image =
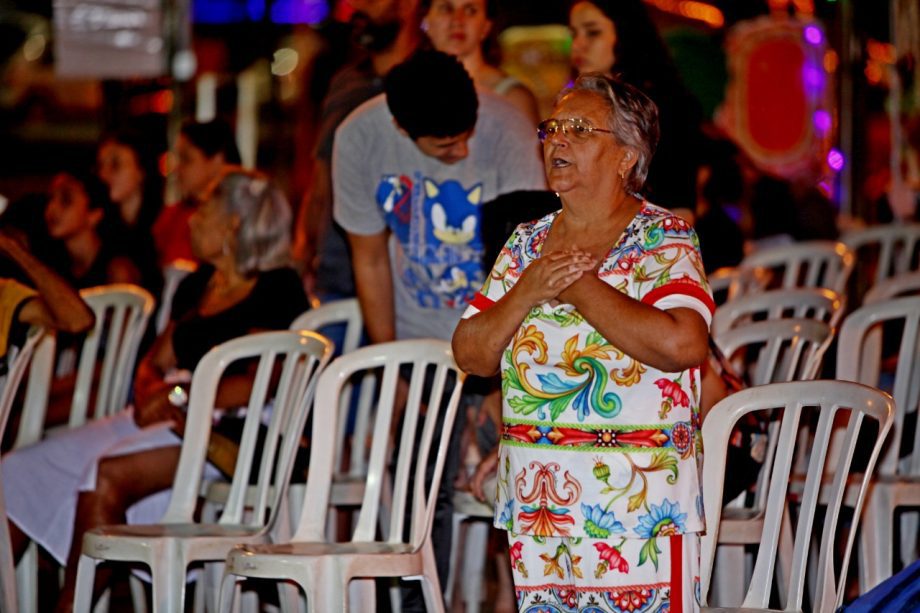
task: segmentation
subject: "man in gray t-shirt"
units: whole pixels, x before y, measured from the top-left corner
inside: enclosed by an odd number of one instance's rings
[[[389,72],[384,85],[385,94],[372,99],[356,109],[336,131],[333,158],[334,219],[348,232],[358,293],[371,341],[431,337],[449,340],[464,309],[484,280],[480,223],[480,205],[506,192],[545,188],[543,170],[537,152],[535,131],[513,107],[494,95],[476,91],[468,74],[454,57],[434,51],[422,51]]]

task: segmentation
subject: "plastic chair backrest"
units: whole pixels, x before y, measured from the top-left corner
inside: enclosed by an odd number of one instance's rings
[[[145,289],[129,284],[114,284],[85,289],[80,292],[81,297],[95,313],[95,327],[84,337],[77,369],[74,393],[68,426],[75,427],[84,424],[89,417],[98,418],[110,415],[125,408],[129,394],[131,382],[139,347],[155,304],[153,298]],[[96,387],[95,404],[91,409],[88,404],[101,351],[101,369]]]
[[[894,403],[890,396],[878,390],[850,382],[824,380],[770,384],[747,389],[728,396],[711,409],[702,427],[703,440],[707,455],[703,470],[703,487],[707,526],[701,545],[701,577],[703,598],[707,599],[722,510],[721,503],[727,451],[733,428],[744,415],[756,411],[780,412],[777,451],[768,463],[767,498],[762,533],[751,582],[741,607],[765,609],[769,605],[774,583],[781,528],[787,506],[787,496],[797,445],[809,445],[810,451],[804,488],[795,522],[791,522],[793,550],[785,594],[779,594],[786,611],[801,611],[807,572],[817,572],[814,611],[833,611],[839,607],[843,597],[849,558],[856,530],[855,519],[849,530],[842,555],[842,572],[835,571],[835,556],[841,556],[837,527],[843,496],[849,485],[850,465],[863,422],[867,418],[878,421],[879,425],[865,472],[862,476],[853,517],[859,517],[870,476],[893,417]],[[823,525],[818,540],[818,565],[809,570],[809,553],[816,526],[815,515],[819,502],[826,505]],[[845,440],[836,453],[829,451],[829,440],[836,421],[845,421]],[[808,425],[814,436],[806,440],[798,436],[800,427]],[[809,424],[815,412],[818,419],[813,429]]]
[[[198,263],[189,260],[179,259],[171,262],[163,268],[163,287],[160,301],[155,320],[155,330],[157,334],[161,333],[169,322],[172,308],[172,303],[177,289],[180,283],[184,278],[197,269]]]
[[[34,350],[44,333],[41,328],[32,328],[22,348],[18,350],[14,347],[9,350],[7,374],[0,379],[0,439],[3,438],[11,409],[20,383],[33,355]],[[0,609],[12,611],[19,610],[17,597],[13,554],[2,491],[0,491],[0,561]]]
[[[229,494],[218,523],[223,524],[245,524],[256,527],[270,528],[289,481],[296,452],[312,402],[316,381],[332,354],[332,344],[320,335],[305,331],[274,331],[251,334],[228,341],[210,350],[199,362],[193,374],[182,447],[169,505],[161,523],[187,523],[192,521],[198,498],[218,388],[229,365],[257,360]],[[259,427],[269,410],[268,424],[263,441],[258,443]],[[254,493],[249,484],[252,473],[258,475]],[[257,447],[261,448],[259,463],[255,463]],[[279,376],[277,365],[282,360]]]
[[[355,542],[379,542],[377,535],[378,520],[381,515],[381,500],[388,487],[388,464],[398,448],[398,455],[393,472],[391,507],[385,510],[389,520],[383,539],[390,543],[409,543],[415,548],[421,547],[430,531],[439,484],[465,375],[455,364],[449,343],[432,338],[370,345],[336,359],[322,375],[317,390],[316,403],[318,407],[339,406],[338,397],[346,381],[359,372],[370,370],[378,371],[379,388],[377,393],[367,479],[359,515],[351,540]],[[310,472],[301,515],[293,541],[325,541],[325,514],[315,511],[328,505],[332,451],[317,448],[334,445],[332,437],[315,437],[312,442],[313,450],[329,461],[326,465],[313,464],[317,456],[311,455]],[[406,404],[399,424],[393,423],[399,408],[395,404],[401,373],[404,377],[411,368]],[[425,476],[431,452],[436,454],[435,466],[429,489],[425,491]],[[411,521],[408,542],[404,535],[406,508],[411,503]],[[438,428],[438,444],[433,450],[433,442]],[[424,394],[427,378],[431,390]],[[340,412],[334,419],[345,418]]]
[[[341,347],[336,348],[339,354],[349,353],[357,348],[360,344],[363,328],[363,320],[359,303],[356,298],[326,302],[317,307],[304,312],[293,321],[289,328],[293,330],[309,330],[320,332],[323,327],[345,324],[345,336]]]
[[[95,327],[85,335],[77,369],[68,427],[74,427],[84,424],[88,418],[99,418],[115,413],[125,407],[140,344],[154,306],[154,300],[146,290],[130,284],[114,284],[81,290],[80,295],[95,313]],[[29,445],[41,439],[45,429],[44,425],[56,356],[56,336],[52,333],[46,333],[35,348],[27,381],[21,421],[14,447]],[[96,399],[90,412],[90,398]],[[96,391],[93,397],[93,385]]]
[[[815,319],[827,323],[835,329],[844,311],[844,300],[834,291],[824,288],[796,288],[773,290],[741,296],[733,299],[719,306],[714,313],[711,328],[714,337],[742,323],[764,320],[769,320],[793,317]]]
[[[840,240],[858,257],[861,264],[867,260],[875,264],[872,285],[876,285],[886,279],[911,271],[917,270],[920,265],[920,224],[912,223],[890,223],[851,231],[843,235]],[[877,257],[872,258],[869,251],[877,251]]]
[[[916,424],[920,408],[920,296],[907,296],[864,306],[850,314],[844,321],[839,338],[836,378],[891,390],[897,407],[892,432],[879,466],[879,473],[886,475],[920,475],[920,428]],[[884,360],[883,349],[887,347],[897,347],[897,360]],[[898,459],[905,438],[912,439],[911,454]],[[905,423],[914,423],[913,431],[905,431]],[[914,414],[915,420],[906,419],[909,414]]]
[[[843,243],[831,241],[805,241],[793,244],[771,247],[756,251],[745,258],[738,267],[740,276],[751,275],[756,268],[764,269],[778,273],[776,287],[780,288],[811,287],[824,287],[841,294],[846,290],[847,283],[854,265],[854,255]],[[739,292],[730,292],[734,296]]]
[[[724,355],[735,368],[738,375],[744,375],[749,385],[761,385],[770,383],[812,379],[817,375],[825,352],[833,337],[833,331],[827,323],[811,319],[787,318],[746,323],[713,336],[715,342]]]
[[[748,269],[742,269],[738,267],[724,267],[708,274],[708,282],[716,305],[721,305],[740,296],[763,291],[770,280],[770,272],[760,268]]]
[[[870,304],[890,299],[895,297],[915,294],[920,293],[920,271],[914,272],[902,273],[884,280],[871,287],[866,293],[863,298],[863,305]]]
[[[298,316],[289,328],[310,330],[322,333],[325,327],[344,325],[344,339],[337,353],[344,354],[350,353],[359,347],[363,332],[363,320],[358,299],[353,298],[327,302]],[[337,422],[335,470],[336,474],[346,474],[352,478],[359,478],[367,475],[367,447],[362,444],[348,446],[345,440],[350,419],[342,419]],[[353,441],[365,441],[369,432],[369,427],[375,381],[374,373],[369,372],[360,378],[358,405],[354,408]],[[352,397],[356,380],[347,381],[339,399],[339,410],[342,415],[347,415],[352,406]],[[350,449],[346,464],[345,449]]]

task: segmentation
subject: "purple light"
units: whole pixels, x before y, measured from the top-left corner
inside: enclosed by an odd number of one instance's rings
[[[806,41],[812,45],[816,46],[821,44],[823,40],[823,35],[820,29],[817,26],[811,25],[804,28],[804,36]]]
[[[816,94],[820,92],[824,85],[824,76],[821,70],[813,64],[807,62],[802,69],[802,77],[807,91],[813,94]]]
[[[838,172],[843,169],[845,162],[845,158],[843,154],[840,150],[834,148],[830,150],[827,156],[827,164],[833,171]]]
[[[813,115],[813,123],[817,131],[821,133],[826,133],[832,128],[832,119],[830,113],[825,110],[816,110]]]

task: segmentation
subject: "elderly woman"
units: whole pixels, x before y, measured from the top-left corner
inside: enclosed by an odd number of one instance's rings
[[[485,285],[474,299],[452,340],[456,358],[463,370],[480,375],[503,373],[503,433],[497,458],[498,486],[495,525],[508,531],[515,588],[520,611],[544,602],[568,611],[594,606],[601,611],[698,608],[698,533],[705,528],[701,505],[698,401],[699,365],[706,359],[708,326],[713,308],[694,232],[683,220],[638,197],[658,138],[656,106],[636,88],[597,73],[580,77],[559,98],[551,117],[539,125],[548,184],[562,197],[562,210],[518,227],[502,251]]]
[[[278,188],[261,174],[230,168],[215,183],[209,197],[190,218],[192,249],[202,265],[182,282],[175,295],[171,321],[139,365],[135,376],[133,408],[7,455],[3,462],[3,484],[16,554],[24,548],[27,536],[42,545],[60,564],[69,559],[58,610],[70,609],[83,531],[99,525],[119,523],[148,523],[157,521],[163,512],[178,461],[180,440],[174,432],[183,398],[175,392],[177,379],[187,378],[202,356],[214,346],[241,335],[266,329],[285,329],[308,305],[299,276],[288,266],[291,214],[287,200]],[[251,379],[244,371],[223,380],[217,396],[222,408],[245,404]]]

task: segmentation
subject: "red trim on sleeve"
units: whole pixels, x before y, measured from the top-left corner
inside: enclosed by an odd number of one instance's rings
[[[682,535],[673,535],[669,537],[671,550],[670,555],[671,560],[670,569],[671,574],[670,581],[671,588],[670,593],[670,613],[683,613],[683,603],[684,599],[683,588],[683,558]]]
[[[678,294],[686,295],[700,300],[709,310],[713,314],[715,310],[715,304],[711,296],[699,285],[690,281],[676,280],[652,290],[642,298],[642,302],[646,304],[653,305],[661,299],[671,295]]]
[[[496,302],[492,300],[479,292],[477,292],[474,296],[470,303],[470,305],[476,308],[481,312],[486,310],[492,307]]]

